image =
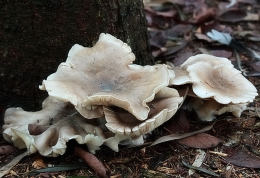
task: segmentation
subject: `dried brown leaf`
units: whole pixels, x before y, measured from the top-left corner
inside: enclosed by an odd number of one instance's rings
[[[174,37],[183,36],[188,33],[192,31],[190,30],[192,30],[193,26],[189,24],[178,24],[176,25],[175,25],[171,28],[167,30],[166,31],[166,35],[169,37]]]
[[[216,146],[223,141],[216,137],[206,133],[201,133],[199,134],[195,135],[185,138],[178,140],[178,143],[185,145],[189,147],[196,148],[203,148],[201,149],[211,148]]]
[[[210,53],[215,56],[220,57],[231,58],[232,56],[232,52],[231,51],[223,50],[211,50]]]
[[[226,160],[226,161],[232,164],[240,167],[255,168],[260,168],[260,158],[256,156],[241,149],[237,149],[239,150],[234,150],[230,156],[224,159]]]
[[[221,21],[234,23],[242,21],[259,21],[259,16],[258,14],[248,13],[247,13],[245,9],[241,9],[233,8],[235,9],[230,9],[226,11],[221,14],[219,14],[221,15],[217,18]]]
[[[194,17],[195,18],[191,20],[191,23],[196,24],[201,24],[214,19],[216,15],[216,12],[214,8],[204,8],[206,9],[202,9],[199,14],[198,14]]]
[[[199,130],[187,133],[181,134],[172,134],[161,137],[153,142],[151,145],[152,146],[162,143],[175,140],[180,139],[181,139],[197,134],[205,132],[212,129],[213,125],[209,125],[211,126],[208,126]]]

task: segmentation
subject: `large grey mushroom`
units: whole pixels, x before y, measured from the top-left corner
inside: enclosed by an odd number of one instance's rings
[[[99,38],[98,42],[92,48],[88,48],[78,45],[74,45],[70,51],[67,59],[65,63],[61,63],[56,72],[50,75],[47,79],[43,81],[41,88],[47,90],[48,94],[62,100],[71,102],[82,115],[87,118],[94,118],[103,116],[101,105],[110,106],[116,106],[124,109],[131,113],[139,120],[144,120],[148,118],[149,108],[146,103],[151,102],[158,91],[164,87],[168,86],[170,78],[166,65],[142,66],[131,64],[136,59],[130,47],[125,43],[111,35],[102,33]]]

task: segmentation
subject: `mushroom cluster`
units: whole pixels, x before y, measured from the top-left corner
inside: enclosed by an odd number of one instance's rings
[[[231,61],[226,58],[217,57],[210,55],[204,54],[200,54],[191,57],[186,60],[182,65],[177,67],[173,67],[175,74],[174,80],[171,80],[171,85],[183,85],[188,84],[191,86],[192,90],[191,96],[193,97],[190,102],[190,106],[195,110],[199,118],[204,121],[212,121],[215,117],[215,115],[220,115],[226,112],[231,112],[235,117],[240,117],[241,113],[245,110],[248,103],[253,101],[257,95],[257,91],[253,84],[244,77],[241,72],[235,69]]]
[[[4,137],[7,141],[12,142],[19,148],[26,148],[32,153],[37,151],[41,154],[47,156],[58,156],[65,152],[67,142],[72,139],[76,140],[80,144],[85,144],[93,154],[101,145],[105,145],[118,152],[118,145],[122,140],[132,144],[143,144],[143,135],[153,130],[171,118],[176,112],[179,105],[183,100],[175,89],[167,87],[174,76],[174,72],[168,69],[167,65],[162,64],[151,66],[142,66],[131,63],[135,60],[135,56],[127,44],[109,34],[101,34],[98,41],[93,47],[89,48],[76,44],[70,50],[66,62],[61,63],[56,72],[50,75],[42,83],[39,89],[48,91],[49,96],[43,103],[41,111],[35,112],[26,112],[19,108],[8,108],[5,114]],[[36,134],[33,131],[38,130]]]
[[[56,72],[50,75],[42,83],[40,89],[46,91],[49,96],[44,100],[41,111],[33,112],[27,112],[19,108],[10,108],[6,110],[4,119],[3,134],[4,138],[19,148],[27,148],[31,154],[37,152],[45,156],[57,156],[65,153],[67,144],[70,140],[75,140],[80,144],[85,144],[92,153],[99,149],[101,145],[105,145],[118,152],[118,145],[123,142],[129,144],[144,144],[143,136],[161,125],[173,117],[183,101],[182,91],[175,89],[177,85],[183,86],[187,84],[193,89],[188,92],[191,97],[190,105],[202,120],[211,120],[216,116],[230,111],[238,117],[245,108],[248,102],[252,102],[257,93],[255,87],[236,70],[228,59],[201,54],[189,58],[185,63],[178,67],[171,67],[164,64],[159,64],[151,66],[142,66],[134,64],[135,56],[127,44],[109,34],[101,34],[98,41],[93,47],[89,48],[76,44],[70,50],[66,61],[60,64]]]

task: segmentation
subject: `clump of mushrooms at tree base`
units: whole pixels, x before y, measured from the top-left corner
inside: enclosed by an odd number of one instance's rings
[[[119,151],[118,145],[122,143],[132,145],[139,145],[144,143],[144,135],[150,132],[172,118],[184,101],[183,88],[186,89],[189,100],[188,106],[195,111],[200,119],[204,121],[211,121],[218,115],[229,112],[238,117],[246,107],[248,103],[253,101],[257,93],[256,89],[231,63],[228,59],[202,54],[190,57],[180,66],[168,66],[164,64],[159,64],[152,66],[142,66],[134,64],[135,56],[127,44],[109,34],[100,34],[99,40],[93,47],[89,48],[76,44],[70,50],[66,62],[61,63],[56,72],[50,75],[42,83],[39,89],[47,91],[49,96],[42,102],[42,110],[35,112],[27,112],[20,108],[10,108],[6,110],[4,119],[3,132],[4,139],[12,143],[19,148],[27,148],[30,154],[38,152],[42,155],[55,157],[65,153],[68,141],[74,139],[80,144],[85,144],[92,153],[100,149],[100,145],[105,145],[115,151]]]

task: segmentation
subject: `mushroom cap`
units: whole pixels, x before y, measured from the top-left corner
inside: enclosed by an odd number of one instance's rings
[[[188,67],[199,62],[207,63],[213,66],[216,66],[222,64],[233,66],[230,60],[226,58],[213,56],[212,55],[204,54],[197,54],[199,55],[192,56],[187,59],[180,67],[174,67],[170,68],[174,71],[175,75],[175,77],[171,80],[169,85],[182,85],[190,83],[192,83],[192,81],[187,70]]]
[[[71,102],[84,117],[89,118],[101,117],[103,114],[94,110],[96,116],[92,113],[91,106],[97,106],[98,111],[102,111],[101,106],[99,105],[112,106],[116,106],[124,109],[131,113],[139,120],[145,120],[148,116],[149,108],[145,103],[152,101],[156,93],[162,88],[166,87],[169,83],[170,78],[166,65],[146,66],[141,66],[130,64],[136,59],[129,46],[118,39],[108,34],[101,34],[97,43],[91,48],[86,48],[79,45],[74,45],[70,51],[67,59],[65,63],[61,63],[56,73],[52,74],[45,80],[43,82],[41,89],[46,89],[50,96],[54,96],[65,101]]]
[[[204,54],[197,54],[199,55],[192,56],[187,59],[181,66],[182,69],[186,69],[190,66],[197,63],[198,62],[202,62],[207,63],[213,66],[216,66],[220,64],[224,64],[226,65],[233,66],[233,65],[229,59],[221,57],[217,57],[212,55]]]
[[[145,121],[141,121],[135,118],[135,116],[124,110],[117,110],[113,108],[109,108],[105,107],[104,112],[107,123],[105,124],[108,129],[114,133],[124,135],[128,135],[135,138],[139,136],[149,132],[156,128],[168,120],[177,112],[178,106],[182,101],[182,97],[179,97],[177,90],[171,88],[165,87],[159,91],[156,95],[154,100],[148,104],[150,108],[149,116]]]
[[[206,63],[202,62],[198,62],[186,68],[188,72],[193,84],[192,85],[193,91],[198,97],[203,98],[214,98],[218,103],[225,104],[233,103],[234,104],[252,102],[254,98],[258,95],[256,89],[253,84],[246,79],[241,73],[240,71],[236,70],[233,66],[229,65],[216,65],[216,66]]]
[[[216,100],[210,99],[206,100],[202,100],[198,98],[192,98],[189,103],[190,105],[194,110],[197,114],[200,120],[205,121],[211,121],[215,119],[216,115],[222,115],[222,114],[230,112],[231,113],[235,116],[238,117],[240,117],[242,112],[245,110],[246,110],[247,103],[233,104],[220,104],[215,101]]]
[[[68,104],[58,100],[52,97],[48,97],[43,103],[43,108],[41,111],[33,112],[26,112],[21,109],[13,108],[7,109],[4,120],[5,122],[4,127],[3,136],[8,142],[12,142],[15,146],[21,149],[26,148],[31,154],[38,151],[42,155],[55,157],[64,154],[66,150],[68,140],[74,139],[80,144],[86,144],[90,152],[95,153],[103,143],[118,152],[118,143],[128,137],[120,137],[112,135],[111,137],[106,137],[103,131],[95,121],[96,120],[88,120],[79,115],[73,107],[68,107]],[[34,131],[30,129],[34,127]]]

